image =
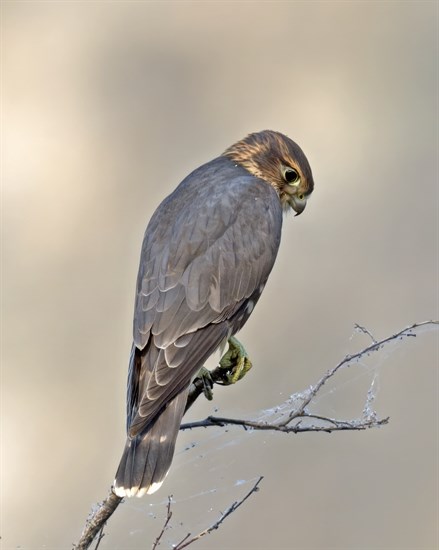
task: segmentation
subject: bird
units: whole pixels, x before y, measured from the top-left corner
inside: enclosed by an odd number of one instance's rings
[[[283,214],[292,210],[298,215],[302,213],[314,188],[314,183],[310,164],[299,145],[282,133],[270,129],[250,134],[226,149],[224,153],[191,172],[157,208],[147,226],[142,244],[136,290],[133,326],[133,340],[128,371],[127,392],[127,439],[113,485],[113,492],[120,497],[141,496],[154,493],[162,484],[171,466],[177,437],[192,382],[208,358],[229,341],[229,355],[238,355],[239,373],[232,376],[231,383],[242,377],[251,364],[242,347],[234,336],[244,325],[253,311],[272,270],[280,245]]]

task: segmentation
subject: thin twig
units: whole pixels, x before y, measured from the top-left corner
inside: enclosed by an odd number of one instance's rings
[[[294,419],[302,417],[305,410],[325,383],[339,371],[342,367],[347,366],[352,363],[371,353],[376,352],[388,343],[399,338],[408,337],[417,337],[411,331],[422,326],[433,324],[435,325],[439,324],[439,321],[424,321],[426,322],[416,323],[406,328],[401,330],[394,334],[374,343],[360,351],[352,355],[348,355],[334,367],[326,372],[324,376],[319,380],[315,386],[311,386],[301,404],[297,409],[293,409],[285,420],[280,423],[280,425],[287,425]]]
[[[98,549],[100,545],[101,540],[103,539],[105,535],[103,531],[104,531],[105,524],[103,524],[101,530],[100,528],[99,534],[98,536],[96,545],[94,550],[98,550]]]
[[[190,533],[183,538],[177,545],[173,546],[173,550],[182,550],[211,532],[219,528],[226,518],[234,512],[255,492],[259,491],[259,483],[263,480],[263,476],[260,476],[249,492],[240,500],[233,503],[222,515],[216,522],[209,527],[200,532],[196,535],[191,537]]]
[[[160,541],[162,538],[164,533],[167,528],[170,521],[172,517],[171,505],[172,499],[172,495],[168,495],[167,512],[167,516],[164,524],[160,533],[153,544],[152,549],[152,550],[156,550],[156,549],[160,543]]]
[[[355,329],[368,335],[371,339],[373,343],[376,343],[377,341],[369,330],[363,326],[360,325],[356,323],[355,322],[354,327]]]

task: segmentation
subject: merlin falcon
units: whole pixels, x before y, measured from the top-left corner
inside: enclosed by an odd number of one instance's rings
[[[300,146],[279,132],[267,130],[249,135],[229,148],[220,156],[193,171],[158,207],[147,226],[142,246],[136,291],[132,348],[129,367],[127,395],[127,441],[116,475],[113,491],[120,497],[154,493],[161,485],[169,470],[182,417],[185,411],[190,385],[208,358],[228,340],[230,349],[243,349],[234,337],[246,322],[259,298],[274,264],[280,244],[283,212],[294,210],[297,215],[303,212],[314,185],[310,166]],[[232,383],[242,376],[242,372],[233,377]]]

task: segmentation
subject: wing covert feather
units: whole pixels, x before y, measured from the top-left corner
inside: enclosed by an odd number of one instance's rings
[[[229,332],[228,320],[234,313],[268,278],[278,251],[283,213],[275,190],[223,156],[190,174],[180,185],[159,207],[149,223],[143,242],[137,287],[134,322],[134,343],[140,363],[129,382],[132,406],[130,417],[130,434],[139,433],[171,398],[189,384],[192,377]]]

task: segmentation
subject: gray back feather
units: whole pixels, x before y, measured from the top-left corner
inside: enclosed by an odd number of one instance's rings
[[[130,435],[134,436],[148,427],[166,403],[186,387],[194,375],[227,335],[231,326],[230,321],[239,309],[266,281],[275,261],[280,241],[282,221],[282,209],[276,192],[269,184],[252,176],[244,169],[224,157],[219,157],[191,173],[158,208],[147,227],[142,248],[135,303],[133,359],[131,363],[128,385],[128,426]]]

